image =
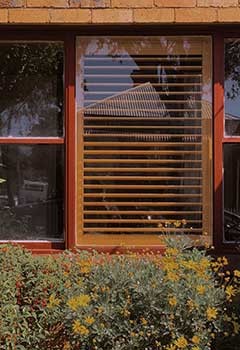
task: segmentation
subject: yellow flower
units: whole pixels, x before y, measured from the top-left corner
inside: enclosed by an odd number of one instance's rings
[[[227,300],[229,300],[234,296],[236,295],[236,291],[233,286],[229,285],[231,286],[227,286],[225,292],[226,292],[226,296]]]
[[[67,280],[64,285],[66,288],[70,288],[71,286],[71,282],[68,280]]]
[[[83,260],[83,261],[78,262],[78,264],[80,267],[80,272],[83,274],[87,274],[91,272],[91,268],[92,264],[91,261],[87,260]]]
[[[141,319],[141,323],[144,325],[147,325],[147,320],[146,319],[142,317]]]
[[[83,274],[87,274],[90,273],[91,269],[87,266],[83,266],[80,268],[80,272]]]
[[[179,269],[179,265],[173,260],[174,258],[170,256],[164,256],[162,259],[163,267],[162,265],[163,270],[168,271],[177,270]]]
[[[176,256],[179,252],[180,251],[176,248],[167,248],[165,252],[166,255],[171,255]]]
[[[177,281],[179,280],[179,276],[174,272],[171,272],[171,271],[167,273],[166,279],[170,281],[174,281],[172,282]]]
[[[187,300],[187,306],[189,307],[190,311],[194,310],[196,308],[196,304],[192,299],[188,299],[190,300]]]
[[[47,307],[51,309],[52,308],[59,305],[60,303],[60,299],[56,298],[54,294],[52,294],[49,298],[49,303],[48,301]]]
[[[182,261],[182,265],[186,268],[192,270],[196,270],[197,265],[196,262],[192,261],[194,260],[191,260],[187,261]]]
[[[90,325],[94,323],[95,319],[92,317],[89,316],[85,318],[85,322]]]
[[[175,345],[180,349],[185,349],[187,347],[188,343],[188,342],[184,336],[182,336],[175,341]]]
[[[172,296],[173,297],[169,297],[168,301],[171,306],[176,306],[177,305],[177,301],[176,297]]]
[[[82,324],[78,321],[80,320],[75,320],[73,323],[73,332],[76,334],[84,335],[88,335],[89,334],[89,330],[83,325],[80,325]]]
[[[90,297],[88,295],[82,294],[82,295],[75,297],[71,298],[67,303],[68,306],[74,311],[75,311],[79,308],[77,307],[84,307],[88,305],[90,301]]]
[[[228,261],[226,257],[224,256],[223,255],[222,260],[223,265],[228,265]]]
[[[125,317],[129,317],[130,313],[127,309],[124,309],[123,312],[122,312]]]
[[[194,350],[199,350],[201,349],[197,346],[195,346],[191,349]]]
[[[205,293],[206,289],[206,287],[202,285],[200,285],[196,287],[196,289],[199,295],[203,295]]]
[[[179,228],[181,225],[182,224],[181,221],[177,220],[175,221],[174,222],[174,226],[177,228]]]
[[[65,342],[64,345],[63,350],[70,350],[71,348],[71,346],[69,342]]]
[[[206,258],[202,258],[200,261],[199,265],[197,266],[199,266],[204,269],[205,269],[209,268],[210,264],[210,261]]]
[[[200,342],[200,338],[199,337],[195,335],[195,336],[192,337],[192,342],[195,344],[199,344]]]
[[[99,306],[96,310],[97,313],[100,314],[104,312],[104,308],[101,306]]]
[[[208,307],[206,312],[207,316],[208,321],[209,320],[216,319],[217,315],[217,310],[215,308],[209,307]]]
[[[240,271],[238,270],[234,270],[234,276],[240,278]]]

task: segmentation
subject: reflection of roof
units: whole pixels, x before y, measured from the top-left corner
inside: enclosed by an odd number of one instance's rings
[[[229,113],[225,113],[225,119],[228,120],[239,120],[240,118],[240,116],[233,115]]]
[[[92,104],[88,106],[84,109],[84,115],[89,115],[93,116],[97,115],[102,116],[115,116],[120,117],[124,116],[135,117],[162,117],[167,116],[166,106],[161,102],[160,96],[150,82],[147,83],[143,84],[102,100],[96,103]]]

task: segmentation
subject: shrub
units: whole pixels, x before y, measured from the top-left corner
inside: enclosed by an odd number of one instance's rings
[[[112,256],[83,252],[72,253],[66,252],[56,257],[34,257],[28,251],[16,246],[3,246],[0,250],[0,349],[28,349],[117,350],[176,350],[180,349],[193,350],[207,350],[211,348],[212,340],[227,327],[231,331],[235,321],[225,311],[226,304],[237,292],[232,283],[221,271],[227,263],[224,257],[214,262],[203,250],[191,249],[181,240],[168,240],[168,247],[164,256],[157,256],[150,253],[143,255],[136,254],[116,255]],[[238,282],[240,277],[236,276]]]

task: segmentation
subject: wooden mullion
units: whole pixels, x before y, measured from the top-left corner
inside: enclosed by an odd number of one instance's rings
[[[65,139],[62,137],[0,137],[0,144],[63,144],[65,143]]]
[[[231,143],[234,144],[240,143],[240,135],[239,137],[235,136],[231,137],[232,136],[227,137],[229,136],[223,136],[222,141],[223,144]]]
[[[161,210],[163,211],[155,210],[107,210],[86,210],[85,208],[84,213],[85,215],[89,215],[89,214],[93,215],[97,215],[101,214],[106,215],[117,215],[121,214],[126,215],[187,215],[198,214],[202,214],[202,211],[198,210],[186,211],[167,211]]]
[[[87,189],[132,189],[176,189],[176,185],[165,185],[167,184],[161,185],[127,185],[129,184],[123,185],[118,185],[100,184],[94,185],[96,184],[84,184],[84,188]],[[203,187],[200,185],[179,185],[178,188],[183,189],[196,189],[196,188],[200,189]]]
[[[221,250],[223,239],[223,169],[223,155],[222,144],[224,132],[224,39],[220,33],[216,33],[214,36],[214,64],[213,62],[214,70],[214,228],[213,243],[217,250]]]
[[[129,219],[114,219],[108,218],[110,219],[85,219],[84,222],[87,223],[97,223],[101,224],[106,223],[129,223]],[[139,218],[141,219],[131,219],[131,223],[146,223],[150,224],[155,223],[166,223],[166,221],[170,223],[173,223],[177,220],[169,219],[168,220],[162,219],[143,219]],[[189,220],[186,222],[191,223],[195,223],[199,224],[203,222],[200,220]]]
[[[189,194],[169,193],[160,194],[154,193],[136,193],[138,194],[130,193],[103,193],[105,192],[100,193],[96,192],[97,193],[85,193],[84,196],[86,198],[104,197],[107,198],[182,198],[186,197],[189,198],[201,198],[203,194]]]
[[[75,123],[75,57],[75,36],[71,32],[66,34],[65,43],[65,107],[66,141],[66,158],[65,162],[66,166],[65,175],[66,180],[65,193],[65,233],[66,245],[68,249],[72,248],[76,245],[75,230],[75,212],[76,204],[75,197],[76,199],[75,188],[75,180],[76,176],[75,171],[75,147],[76,143],[75,134],[76,130]]]
[[[200,229],[190,228],[191,229],[185,228],[181,229],[177,228],[161,228],[157,227],[153,228],[146,227],[142,228],[118,227],[120,228],[113,227],[109,228],[99,227],[84,227],[84,231],[87,232],[117,232],[121,233],[134,232],[156,232],[160,233],[163,232],[176,232],[183,233],[185,232],[190,233],[188,232],[197,233],[201,233],[202,229],[201,227]]]

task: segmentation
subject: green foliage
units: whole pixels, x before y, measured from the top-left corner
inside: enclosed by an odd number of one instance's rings
[[[0,349],[9,350],[22,349],[31,350],[36,349],[109,350],[176,350],[180,349],[193,350],[210,350],[213,339],[218,335],[222,336],[225,328],[237,332],[237,321],[227,315],[225,308],[237,292],[231,281],[222,276],[222,270],[226,264],[225,257],[213,262],[204,250],[190,249],[188,243],[169,239],[168,247],[163,257],[150,254],[140,255],[131,253],[124,255],[117,254],[112,256],[94,253],[80,252],[73,253],[67,252],[57,256],[33,256],[28,251],[16,246],[0,246]],[[240,279],[237,272],[236,277],[236,284]]]

